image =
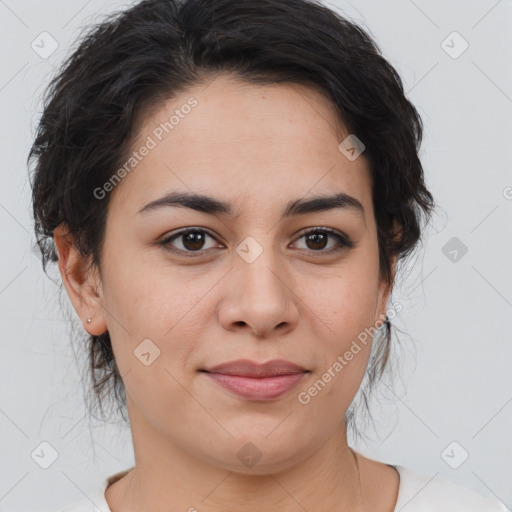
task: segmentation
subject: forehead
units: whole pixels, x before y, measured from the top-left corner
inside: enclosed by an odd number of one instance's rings
[[[248,199],[260,206],[276,201],[283,203],[309,193],[322,193],[343,192],[356,197],[367,206],[371,196],[370,176],[364,157],[351,161],[338,149],[339,144],[349,134],[338,119],[333,104],[321,93],[313,88],[296,84],[255,85],[228,75],[220,75],[195,86],[146,112],[132,149],[136,151],[146,146],[151,148],[115,190],[125,205],[132,204],[132,210],[172,190],[190,191],[210,194],[239,204],[241,209]]]

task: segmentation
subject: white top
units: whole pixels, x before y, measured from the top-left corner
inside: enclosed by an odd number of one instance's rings
[[[493,497],[486,497],[470,489],[445,479],[428,477],[408,468],[398,465],[390,465],[398,471],[400,476],[400,482],[397,501],[394,512],[508,512],[508,508],[500,501]],[[100,490],[91,495],[80,500],[69,506],[59,510],[58,512],[112,512],[109,507],[105,498],[105,491],[109,484],[119,479],[133,468],[115,474],[105,479]]]

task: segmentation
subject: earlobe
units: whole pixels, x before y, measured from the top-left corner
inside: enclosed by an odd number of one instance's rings
[[[375,313],[374,324],[378,329],[383,325],[385,321],[387,316],[386,309],[390,294],[390,287],[386,286],[388,284],[383,282],[382,285],[381,292],[379,295],[379,299],[377,303],[377,308]]]
[[[66,226],[62,223],[54,231],[54,240],[58,254],[58,266],[63,283],[74,308],[87,332],[93,335],[100,335],[107,330],[103,306],[103,299],[101,293],[101,281],[96,267],[90,265],[90,259],[83,256],[77,248]]]
[[[377,303],[377,309],[375,313],[374,325],[380,326],[384,323],[387,317],[387,306],[395,280],[397,256],[395,255],[391,257],[390,264],[390,272],[391,276],[390,283],[384,282],[386,281],[381,281],[380,285],[380,289],[379,296]]]

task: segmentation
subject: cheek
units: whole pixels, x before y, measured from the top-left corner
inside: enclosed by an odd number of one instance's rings
[[[159,272],[142,272],[130,275],[113,274],[105,292],[110,306],[115,313],[111,315],[108,326],[111,337],[114,354],[127,391],[147,417],[154,417],[155,422],[162,414],[162,425],[169,421],[168,412],[201,417],[202,410],[195,407],[188,392],[195,375],[194,356],[198,349],[198,341],[205,336],[206,324],[213,313],[206,311],[207,301],[202,300],[214,283],[196,280],[193,287],[191,283],[185,285],[175,277]]]
[[[320,356],[321,364],[318,368],[317,380],[312,393],[318,393],[315,407],[326,407],[327,401],[332,409],[337,411],[337,417],[341,417],[355,395],[361,383],[368,363],[371,346],[376,302],[378,294],[378,271],[377,260],[370,252],[366,253],[359,253],[322,280],[314,279],[309,283],[309,293],[304,296],[305,308],[316,330],[315,341],[315,350]]]
[[[357,392],[360,386],[368,364],[371,348],[376,289],[373,279],[369,279],[368,274],[354,274],[349,277],[340,276],[329,280],[321,295],[311,295],[307,305],[313,313],[311,317],[316,327],[315,345],[314,350],[320,356],[315,377],[304,391],[305,398],[310,400],[311,410],[322,416],[327,408],[333,413],[333,418],[342,418]]]
[[[363,259],[355,264],[347,265],[324,279],[313,283],[308,283],[311,293],[306,294],[307,305],[324,321],[334,334],[341,335],[341,339],[345,340],[350,337],[356,337],[358,333],[373,324],[378,294],[378,269],[364,263]]]
[[[140,363],[134,356],[143,340],[150,340],[156,346],[155,353],[160,352],[154,364],[171,370],[178,367],[182,370],[189,370],[182,367],[197,348],[197,341],[204,337],[206,324],[214,320],[212,306],[206,298],[218,279],[213,276],[193,276],[170,266],[163,268],[154,268],[150,265],[144,267],[140,265],[134,267],[129,263],[109,267],[108,279],[104,284],[104,296],[108,327],[118,364],[125,372],[131,369],[140,372]]]

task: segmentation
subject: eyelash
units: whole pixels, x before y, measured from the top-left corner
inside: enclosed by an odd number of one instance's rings
[[[347,236],[328,228],[315,228],[303,233],[297,240],[299,240],[311,234],[318,233],[323,233],[336,239],[338,242],[336,246],[328,250],[309,250],[315,257],[317,256],[328,255],[341,250],[345,248],[350,249],[355,247],[355,243]],[[182,251],[184,250],[174,248],[170,245],[173,240],[190,233],[203,233],[215,239],[215,237],[205,230],[198,228],[187,228],[167,237],[158,244],[173,253],[187,257],[198,257],[204,255],[205,250],[201,249],[196,251]]]

